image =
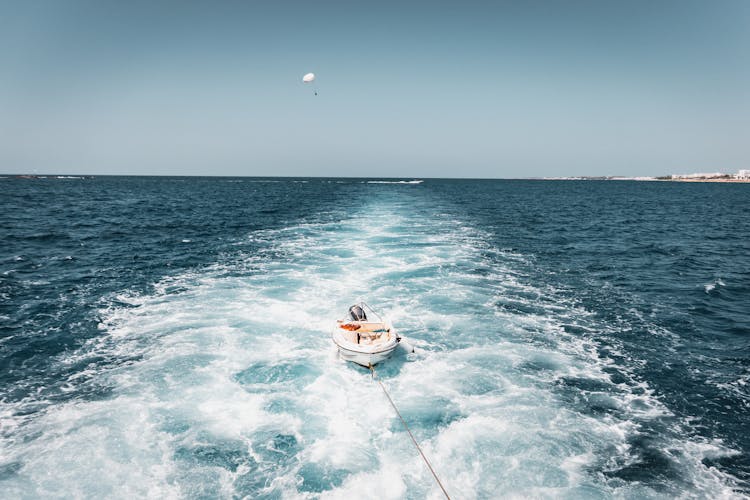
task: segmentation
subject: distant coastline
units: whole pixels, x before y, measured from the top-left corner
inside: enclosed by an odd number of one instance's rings
[[[750,182],[750,170],[740,170],[735,174],[731,174],[719,172],[709,173],[673,174],[666,176],[658,176],[654,177],[648,176],[627,177],[621,176],[590,176],[568,177],[545,177],[544,180],[618,180],[641,181],[658,181],[681,182],[710,182],[733,183],[746,183]]]
[[[699,178],[695,179],[687,178],[679,178],[675,179],[655,179],[660,181],[681,182],[703,182],[726,183],[750,183],[750,179],[724,178],[705,178],[703,179]]]
[[[731,183],[750,183],[750,179],[726,177],[718,178],[696,178],[680,177],[676,178],[668,177],[632,177],[610,176],[577,176],[573,177],[552,177],[534,178],[540,180],[595,180],[618,181],[633,181],[656,182],[694,182]]]

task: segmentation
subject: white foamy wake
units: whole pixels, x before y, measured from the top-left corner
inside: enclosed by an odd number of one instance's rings
[[[396,181],[372,180],[366,181],[366,183],[371,184],[420,184],[424,182],[423,180],[417,179],[413,179],[415,180],[406,181],[402,180]]]
[[[596,343],[585,334],[587,313],[524,281],[525,257],[492,249],[483,232],[438,212],[427,218],[412,205],[384,198],[342,223],[310,224],[253,233],[250,244],[261,249],[242,261],[163,280],[151,295],[117,297],[116,306],[101,311],[103,335],[63,363],[105,358],[115,360],[109,365],[99,364],[69,380],[73,391],[79,377],[112,388],[104,398],[53,404],[27,417],[20,412],[26,403],[0,407],[4,440],[0,460],[7,471],[1,485],[10,497],[218,497],[351,498],[439,498],[439,492],[379,389],[365,371],[338,359],[328,334],[332,322],[359,296],[384,311],[418,349],[415,355],[400,354],[380,367],[378,371],[454,498],[529,497],[645,497],[690,492],[708,496],[731,495],[726,477],[700,463],[704,455],[729,453],[718,444],[665,440],[686,482],[654,490],[650,484],[613,479],[605,473],[635,462],[630,443],[642,423],[669,414],[645,384],[613,382],[605,370],[612,362],[599,356]],[[583,411],[557,388],[571,381],[588,386],[574,394],[601,411]],[[567,333],[563,325],[577,325],[583,334]]]

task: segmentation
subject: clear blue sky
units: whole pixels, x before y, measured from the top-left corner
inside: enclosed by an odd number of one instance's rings
[[[225,2],[62,0],[0,3],[0,173],[18,173],[462,177],[508,177],[586,175],[641,175],[750,168],[750,1],[607,1],[419,2],[229,1]],[[309,70],[318,74],[318,97],[300,81]]]

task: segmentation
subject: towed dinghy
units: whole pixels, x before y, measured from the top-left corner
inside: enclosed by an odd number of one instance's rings
[[[332,333],[332,340],[337,345],[341,357],[347,361],[351,361],[365,367],[370,367],[388,358],[399,345],[402,340],[390,323],[379,315],[363,302],[349,307],[349,319],[338,319]]]

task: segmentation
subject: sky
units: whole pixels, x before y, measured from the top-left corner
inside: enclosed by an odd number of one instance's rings
[[[0,2],[0,173],[162,175],[428,177],[504,178],[591,175],[656,175],[750,169],[750,2],[746,0],[691,1],[526,0],[483,2],[302,1],[140,1],[77,0]],[[316,73],[317,94],[300,80],[307,71]]]

